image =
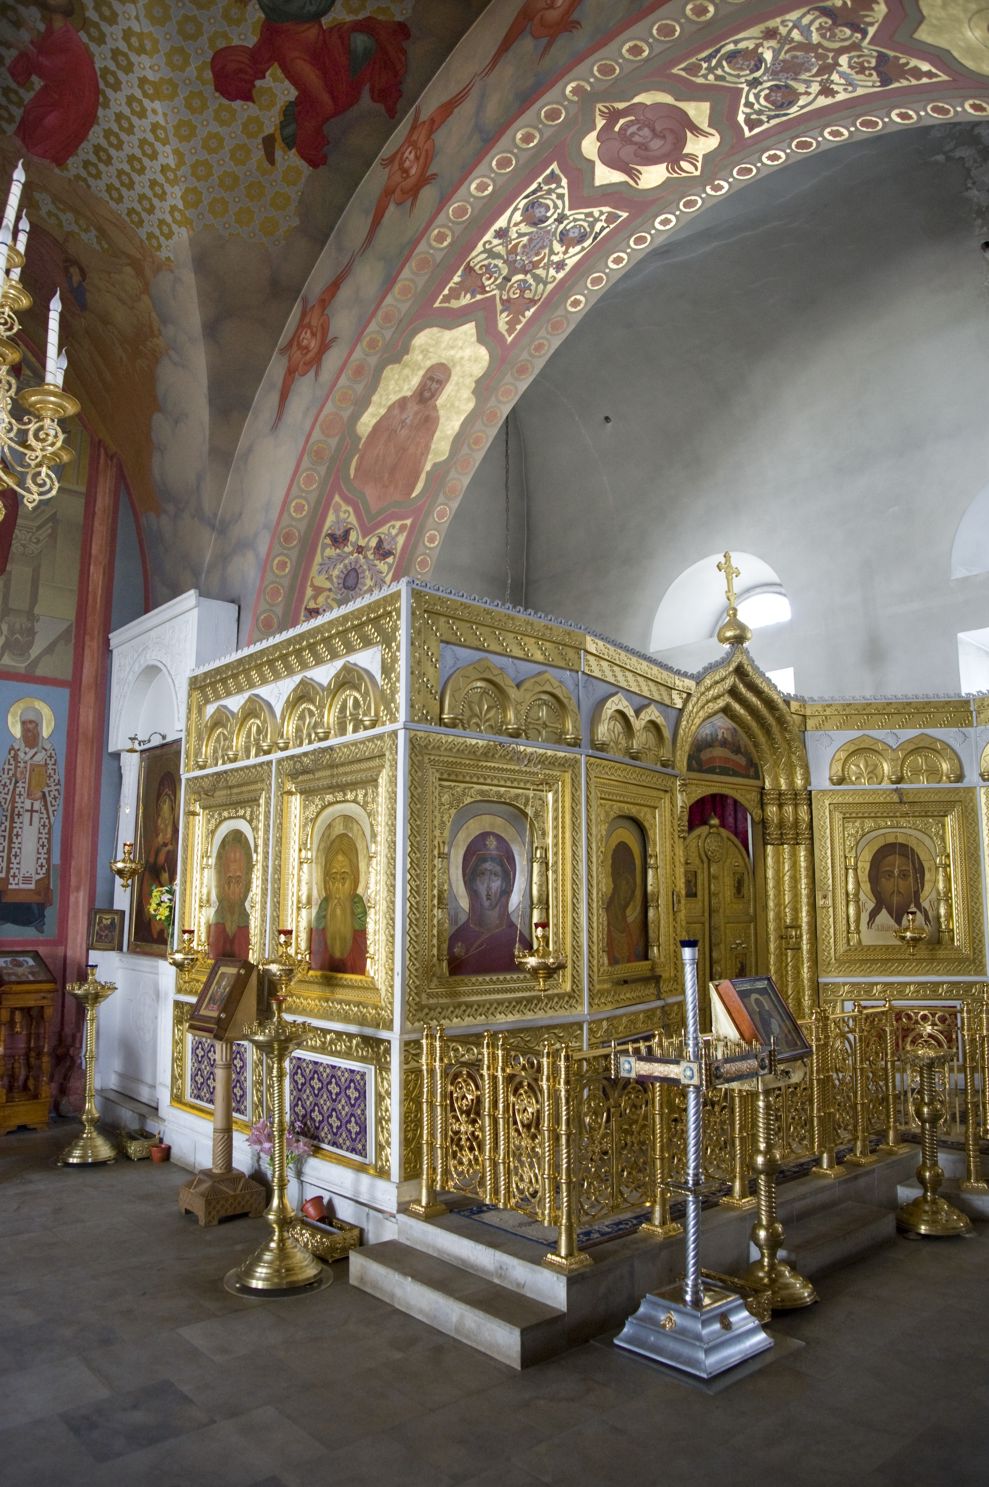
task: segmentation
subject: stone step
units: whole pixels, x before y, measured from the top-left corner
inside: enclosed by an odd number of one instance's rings
[[[812,1277],[852,1260],[896,1238],[895,1214],[890,1210],[852,1201],[833,1202],[829,1208],[811,1212],[787,1225],[780,1258],[803,1274]],[[758,1257],[753,1246],[750,1251],[752,1260]]]
[[[566,1315],[562,1312],[395,1239],[350,1252],[349,1283],[392,1304],[396,1308],[518,1370],[561,1352],[567,1345]]]
[[[412,1248],[434,1256],[551,1307],[564,1309],[566,1304],[566,1278],[541,1264],[548,1251],[538,1245],[459,1215],[455,1210],[427,1220],[404,1213],[397,1214],[397,1239]]]

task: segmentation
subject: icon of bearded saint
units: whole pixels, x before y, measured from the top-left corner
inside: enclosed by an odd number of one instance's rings
[[[313,919],[310,948],[311,969],[364,976],[367,970],[367,909],[360,891],[360,865],[357,847],[350,835],[340,832],[329,841],[325,858],[324,893]]]
[[[490,974],[516,970],[514,957],[517,949],[528,953],[532,944],[508,911],[516,876],[515,857],[506,839],[498,833],[483,831],[470,841],[464,853],[462,871],[469,904],[468,919],[451,932],[448,943],[448,971],[451,976]]]

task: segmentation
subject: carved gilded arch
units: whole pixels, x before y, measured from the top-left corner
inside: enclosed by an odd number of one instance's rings
[[[547,673],[543,673],[527,678],[517,689],[517,718],[522,737],[534,741],[560,743],[577,747],[581,741],[580,719],[573,696],[563,682]]]
[[[616,693],[600,702],[595,709],[591,721],[591,746],[595,751],[623,758],[636,757],[635,748],[637,718],[632,706],[622,694]]]
[[[920,734],[901,742],[896,751],[899,767],[899,777],[904,784],[913,785],[959,783],[964,777],[964,770],[961,759],[954,749],[943,740],[927,734]]]
[[[443,687],[440,702],[440,716],[443,726],[463,729],[470,732],[514,737],[520,735],[517,720],[517,689],[511,678],[490,659],[481,659],[464,666],[452,674]]]
[[[767,788],[778,790],[807,790],[810,778],[806,751],[801,733],[783,697],[752,661],[744,647],[734,647],[728,658],[701,677],[681,713],[675,737],[674,764],[679,773],[687,774],[690,744],[699,728],[709,717],[723,713],[751,743]]]
[[[233,749],[234,716],[230,709],[221,705],[211,713],[204,730],[201,754],[196,761],[196,768],[214,767],[226,762]]]
[[[302,678],[292,690],[286,699],[281,710],[279,742],[290,748],[303,747],[319,740],[325,733],[324,722],[326,699],[324,688],[310,678]]]
[[[829,769],[830,784],[837,785],[875,786],[890,783],[892,779],[893,752],[888,744],[871,736],[865,736],[848,741],[839,747],[832,757]]]
[[[636,716],[634,747],[635,757],[647,763],[665,766],[672,764],[672,745],[670,733],[665,717],[654,703],[650,703],[639,710]]]
[[[375,728],[381,713],[380,689],[375,678],[364,669],[347,661],[340,668],[327,688],[324,721],[329,737],[342,737]]]
[[[264,698],[254,694],[245,699],[238,709],[234,722],[232,738],[232,755],[239,761],[260,757],[271,753],[275,749],[278,732],[278,721],[272,705]]]

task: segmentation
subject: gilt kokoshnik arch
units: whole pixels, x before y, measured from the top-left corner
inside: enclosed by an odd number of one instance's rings
[[[827,5],[767,5],[764,0],[685,0],[631,9],[609,33],[592,35],[592,11],[578,40],[553,38],[561,57],[581,40],[588,43],[476,153],[477,134],[466,130],[462,167],[439,174],[460,183],[420,220],[395,171],[405,148],[442,151],[444,124],[461,108],[481,109],[502,68],[522,87],[538,28],[520,22],[539,5],[494,0],[508,27],[504,45],[473,78],[479,25],[451,55],[415,111],[361,187],[349,208],[368,222],[365,245],[400,211],[407,228],[389,285],[365,311],[361,332],[333,365],[279,508],[258,588],[249,638],[257,639],[406,576],[426,577],[478,464],[508,410],[590,305],[641,255],[719,197],[807,154],[886,129],[989,117],[989,14],[982,0],[918,0],[919,14],[910,0],[833,0]],[[338,306],[354,289],[331,237],[292,321],[298,333],[326,281]],[[279,356],[266,376],[281,379],[287,362]],[[578,2],[561,7],[577,21],[583,8]]]
[[[751,659],[744,647],[736,644],[723,661],[704,672],[681,712],[674,744],[674,766],[681,778],[687,774],[690,746],[701,724],[719,713],[736,726],[751,745],[762,775],[759,818],[764,862],[765,906],[769,971],[799,1016],[809,1016],[817,1001],[816,925],[809,766],[802,733],[785,699]],[[732,780],[711,776],[708,787],[734,795]],[[751,786],[737,792],[751,810]],[[680,823],[683,840],[687,833],[686,797]]]

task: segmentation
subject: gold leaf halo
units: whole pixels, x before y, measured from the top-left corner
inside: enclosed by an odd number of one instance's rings
[[[36,697],[23,697],[14,702],[9,709],[7,717],[8,727],[14,738],[19,740],[21,735],[21,717],[24,710],[28,708],[35,708],[41,713],[43,738],[47,739],[51,734],[55,725],[55,719],[51,707],[44,701]]]

